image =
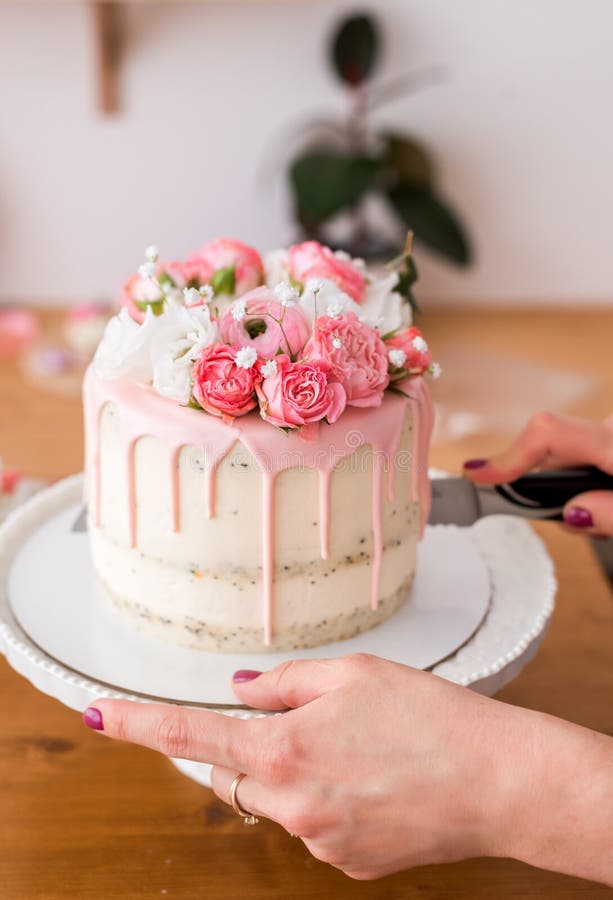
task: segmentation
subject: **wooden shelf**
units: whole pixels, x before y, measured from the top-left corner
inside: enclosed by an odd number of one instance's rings
[[[91,6],[95,35],[97,82],[97,101],[99,110],[104,114],[114,114],[120,107],[120,71],[124,41],[122,4],[113,0],[97,0]]]

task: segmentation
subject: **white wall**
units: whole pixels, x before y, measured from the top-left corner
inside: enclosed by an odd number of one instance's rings
[[[421,253],[421,297],[434,301],[574,300],[609,302],[613,294],[613,121],[613,4],[608,0],[378,0],[326,0],[240,3],[129,6],[129,48],[123,74],[123,112],[103,119],[95,110],[91,23],[87,6],[17,3],[0,6],[0,299],[64,300],[108,295],[135,266],[146,243],[157,242],[165,256],[178,255],[217,235],[238,236],[265,250],[293,238],[281,176],[270,176],[271,153],[282,164],[286,145],[270,139],[294,118],[319,110],[341,111],[344,99],[324,61],[325,38],[341,9],[377,8],[388,41],[381,79],[419,65],[443,64],[449,72],[447,82],[395,103],[379,119],[412,132],[437,152],[442,187],[469,224],[477,254],[476,264],[466,273]]]

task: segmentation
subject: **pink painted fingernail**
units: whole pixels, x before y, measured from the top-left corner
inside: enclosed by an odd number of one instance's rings
[[[247,682],[253,680],[261,675],[263,673],[261,671],[253,670],[237,670],[233,675],[233,682],[238,683],[242,683]]]
[[[463,463],[463,469],[474,470],[479,469],[483,467],[488,463],[487,459],[476,458],[474,459],[469,459]]]
[[[101,712],[97,708],[91,707],[85,710],[83,714],[83,720],[86,726],[94,730],[102,731],[104,728],[103,718]]]
[[[591,512],[584,508],[576,506],[578,507],[571,507],[564,512],[564,521],[569,525],[578,528],[587,528],[593,526],[593,520]]]

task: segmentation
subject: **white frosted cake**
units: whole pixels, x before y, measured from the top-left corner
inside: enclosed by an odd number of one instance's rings
[[[407,598],[415,567],[416,547],[429,513],[427,453],[434,416],[423,374],[437,371],[422,335],[410,323],[408,295],[415,271],[410,254],[385,279],[372,276],[362,263],[310,241],[270,255],[265,264],[254,250],[233,240],[213,241],[183,262],[159,263],[156,248],[148,248],[146,262],[124,288],[122,310],[110,323],[85,380],[86,466],[90,540],[94,569],[101,589],[126,619],[164,639],[213,652],[265,651],[311,647],[352,636],[390,617]]]

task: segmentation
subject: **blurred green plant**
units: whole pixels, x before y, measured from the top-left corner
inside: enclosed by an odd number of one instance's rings
[[[290,164],[289,173],[296,217],[305,236],[332,243],[326,233],[331,221],[343,214],[348,214],[351,235],[343,243],[344,248],[357,255],[373,258],[398,251],[408,227],[419,241],[456,263],[466,266],[471,257],[469,240],[460,219],[439,194],[436,187],[434,167],[429,154],[421,143],[402,133],[394,131],[376,132],[369,127],[368,118],[372,111],[437,77],[434,70],[409,74],[379,86],[371,84],[380,56],[380,37],[375,20],[368,15],[353,15],[340,23],[330,43],[330,60],[334,71],[348,92],[350,109],[346,121],[320,120],[309,124],[305,130],[303,150]],[[381,239],[371,223],[364,202],[375,195],[382,199],[398,235],[397,244]]]

